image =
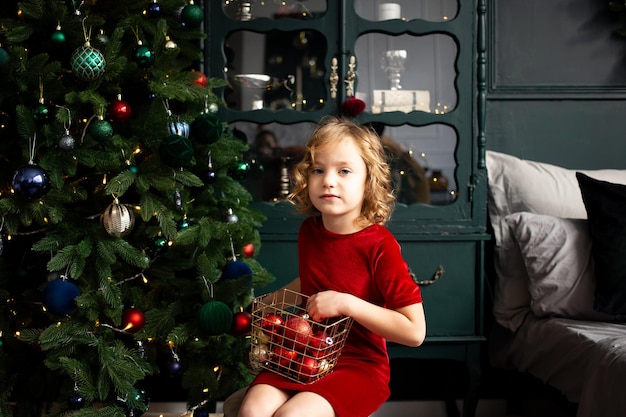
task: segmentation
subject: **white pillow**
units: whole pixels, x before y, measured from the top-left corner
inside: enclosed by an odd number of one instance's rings
[[[488,210],[494,233],[495,246],[494,251],[494,265],[497,276],[494,291],[494,316],[498,323],[512,331],[516,331],[529,311],[531,299],[528,290],[528,277],[524,268],[523,260],[504,218],[510,214],[518,212],[529,212],[539,214],[551,215],[556,217],[585,219],[587,215],[575,173],[582,172],[594,178],[615,183],[626,184],[626,170],[585,170],[569,169],[545,163],[525,160],[509,155],[487,150],[486,155],[488,178]]]
[[[552,216],[521,212],[506,216],[505,220],[520,250],[529,279],[528,286],[531,298],[531,310],[537,317],[560,317],[576,319],[612,321],[615,317],[595,311],[593,307],[594,302],[595,278],[593,259],[591,252],[592,242],[586,219],[564,219]]]

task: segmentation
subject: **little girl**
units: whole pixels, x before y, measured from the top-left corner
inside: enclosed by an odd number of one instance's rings
[[[239,410],[239,417],[368,417],[389,398],[389,362],[386,349],[386,340],[410,346],[419,346],[425,338],[426,324],[419,287],[412,281],[398,243],[390,232],[383,225],[390,217],[395,197],[391,194],[390,175],[381,141],[375,132],[346,119],[330,117],[322,121],[308,142],[303,159],[295,168],[295,188],[290,197],[303,211],[312,214],[302,224],[298,237],[299,277],[288,287],[309,296],[307,306],[308,315],[316,321],[339,316],[351,316],[354,322],[340,356],[331,373],[310,384],[301,384],[267,371],[262,371],[255,379],[246,394]]]

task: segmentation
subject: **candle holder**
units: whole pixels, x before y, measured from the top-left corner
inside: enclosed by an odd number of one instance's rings
[[[407,50],[389,50],[384,52],[382,60],[382,69],[386,72],[389,83],[389,90],[402,90],[401,81],[401,77],[404,70],[407,56]]]

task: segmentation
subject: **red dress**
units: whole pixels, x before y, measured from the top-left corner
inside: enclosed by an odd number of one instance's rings
[[[349,293],[377,305],[395,309],[422,302],[420,290],[409,274],[398,243],[392,234],[382,225],[372,225],[356,233],[344,235],[332,233],[325,229],[320,217],[310,217],[303,222],[298,237],[299,274],[302,294],[309,295],[326,290],[333,290]],[[331,373],[310,384],[300,384],[268,371],[263,371],[253,380],[253,385],[263,383],[287,390],[314,392],[324,397],[332,405],[338,417],[367,417],[376,411],[389,397],[389,360],[384,339],[354,322],[340,356]]]

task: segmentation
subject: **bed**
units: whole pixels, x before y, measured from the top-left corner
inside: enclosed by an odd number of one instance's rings
[[[495,368],[511,369],[534,377],[555,388],[570,401],[577,404],[577,417],[607,417],[626,416],[626,396],[623,392],[626,375],[626,187],[626,170],[573,170],[545,163],[525,160],[507,154],[487,151],[487,165],[489,186],[488,209],[494,239],[493,268],[495,275],[493,295],[493,313],[496,325],[489,339],[490,362]]]

